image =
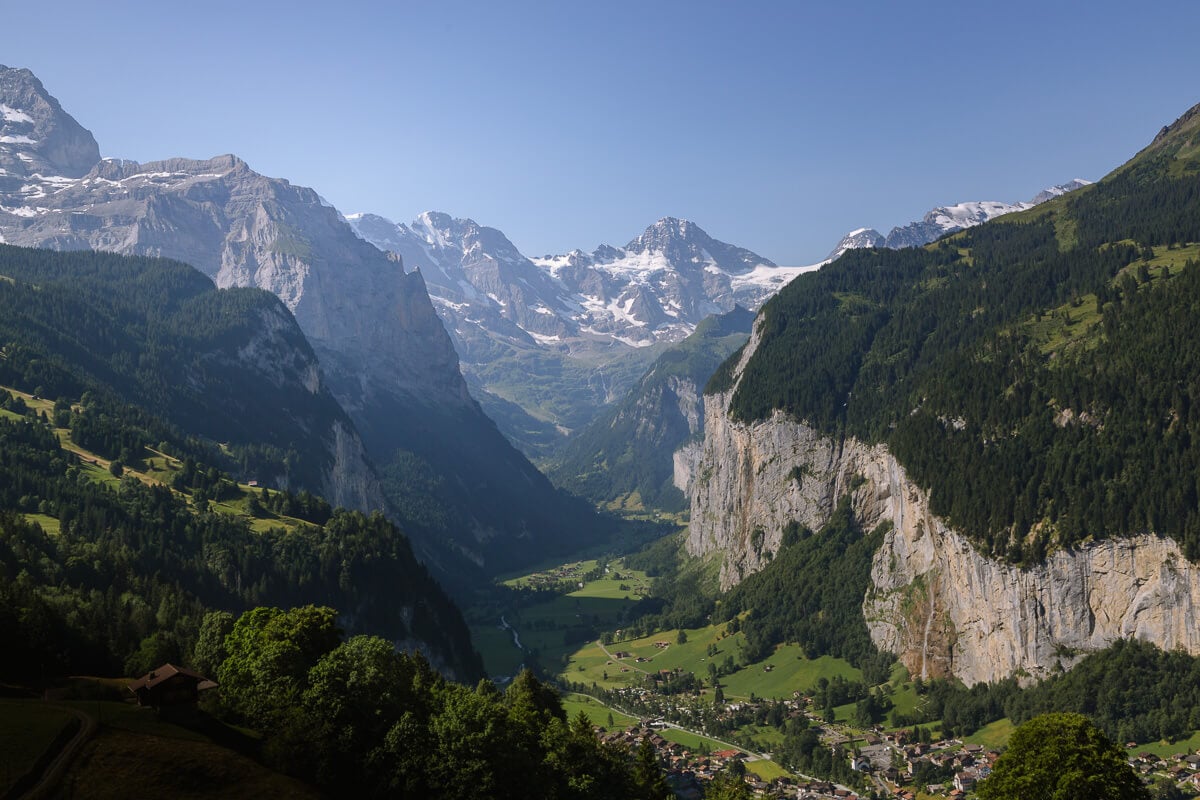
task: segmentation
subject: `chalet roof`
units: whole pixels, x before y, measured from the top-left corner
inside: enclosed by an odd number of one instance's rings
[[[215,687],[217,684],[199,673],[167,663],[136,680],[129,684],[129,690],[134,693],[143,688],[151,689],[165,681],[178,675],[182,675],[197,681],[199,690]]]

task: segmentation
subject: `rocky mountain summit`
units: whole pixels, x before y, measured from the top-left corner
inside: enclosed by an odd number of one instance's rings
[[[38,79],[28,69],[12,69],[0,64],[0,130],[0,191],[8,192],[23,179],[40,175],[76,178],[86,174],[100,159],[98,144],[90,133],[63,111],[57,101],[47,93]]]
[[[419,270],[453,339],[468,378],[485,407],[516,442],[537,451],[527,432],[538,427],[552,441],[590,421],[601,407],[625,395],[663,345],[684,339],[708,315],[729,312],[737,305],[753,309],[806,268],[780,267],[753,252],[718,241],[692,222],[671,218],[661,219],[623,247],[602,245],[588,254],[578,249],[565,255],[527,258],[500,230],[429,211],[409,224],[398,224],[374,214],[354,214],[347,218],[358,234],[381,249],[399,255],[408,269]]]
[[[177,259],[198,268],[220,287],[253,286],[274,292],[292,312],[319,359],[326,383],[354,422],[372,460],[385,469],[399,458],[406,466],[391,483],[402,496],[411,483],[402,476],[412,468],[439,479],[440,501],[455,508],[458,539],[452,549],[481,564],[491,551],[513,558],[512,536],[532,545],[551,526],[548,518],[561,504],[547,480],[505,440],[472,398],[458,367],[458,356],[430,301],[423,277],[359,238],[338,212],[311,189],[259,174],[234,155],[204,160],[172,159],[147,164],[100,157],[94,140],[49,94],[29,71],[0,68],[0,100],[5,122],[0,147],[5,173],[0,184],[0,238],[12,244],[67,250],[90,249]],[[542,497],[528,505],[501,501],[531,492]],[[484,514],[483,507],[500,503],[508,514]],[[411,498],[392,495],[393,504],[403,508]]]
[[[1031,208],[1053,198],[1091,184],[1086,180],[1077,178],[1067,183],[1053,186],[1041,191],[1030,201],[1014,203],[991,201],[968,202],[935,208],[926,213],[921,220],[895,227],[885,236],[871,228],[861,228],[846,234],[830,254],[829,259],[834,259],[851,249],[878,247],[893,249],[922,246],[950,233],[977,225],[1002,215]]]

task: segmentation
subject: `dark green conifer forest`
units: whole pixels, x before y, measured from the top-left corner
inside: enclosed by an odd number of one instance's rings
[[[1191,559],[1200,558],[1200,517],[1196,474],[1200,474],[1200,349],[1191,335],[1199,293],[1200,167],[1193,144],[1198,126],[1192,117],[1103,181],[1033,209],[955,234],[923,249],[851,251],[818,272],[800,276],[763,307],[763,337],[732,397],[731,414],[744,421],[765,418],[777,408],[830,434],[887,443],[917,483],[931,491],[932,508],[985,551],[1017,563],[1037,563],[1053,548],[1071,546],[1089,538],[1154,533],[1176,539]],[[707,393],[731,389],[733,357],[711,378]]]

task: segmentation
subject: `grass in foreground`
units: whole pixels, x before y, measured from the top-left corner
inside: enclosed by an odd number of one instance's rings
[[[265,797],[313,798],[321,796],[315,789],[293,779],[271,771],[250,759],[235,752],[207,742],[153,736],[122,729],[106,728],[88,745],[67,774],[60,795],[67,798],[94,798],[101,800],[135,797],[226,798],[250,800]]]
[[[6,796],[8,788],[31,767],[38,758],[49,746],[62,729],[75,718],[67,711],[35,701],[2,701],[0,705],[0,796]]]

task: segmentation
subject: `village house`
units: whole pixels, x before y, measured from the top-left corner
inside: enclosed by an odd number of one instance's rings
[[[974,773],[964,771],[956,774],[953,783],[955,789],[961,792],[973,791],[978,781],[978,776]]]
[[[861,772],[868,772],[872,771],[872,762],[865,754],[850,754],[849,758],[851,769]]]
[[[217,687],[216,683],[195,672],[167,663],[129,684],[128,689],[136,698],[139,705],[159,709],[197,704],[199,692]]]

